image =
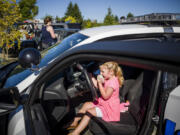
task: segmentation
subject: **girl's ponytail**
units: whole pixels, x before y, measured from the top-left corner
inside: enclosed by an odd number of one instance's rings
[[[121,87],[122,86],[124,82],[124,78],[123,75],[122,70],[118,65],[117,63],[116,67],[116,71],[115,74],[118,78],[120,86]]]

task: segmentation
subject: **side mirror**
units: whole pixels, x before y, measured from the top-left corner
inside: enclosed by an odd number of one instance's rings
[[[37,66],[40,62],[41,58],[41,54],[40,53],[37,49],[33,48],[25,48],[27,49],[23,49],[20,53],[18,59],[19,64],[24,68],[32,68],[33,66]]]
[[[15,87],[11,87],[9,88],[4,88],[0,89],[0,116],[6,113],[8,113],[16,109],[21,102],[20,95],[18,89]]]

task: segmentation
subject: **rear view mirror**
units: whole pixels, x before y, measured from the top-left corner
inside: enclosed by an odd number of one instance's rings
[[[18,89],[16,87],[12,87],[10,88],[4,88],[0,89],[0,116],[5,113],[11,112],[12,111],[16,109],[21,102],[20,97],[20,95]]]

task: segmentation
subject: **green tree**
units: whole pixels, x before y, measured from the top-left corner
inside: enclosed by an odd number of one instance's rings
[[[60,17],[56,16],[55,19],[56,23],[60,23],[62,20]]]
[[[127,16],[127,18],[129,18],[134,17],[134,16],[130,11]]]
[[[119,19],[117,15],[115,17],[115,23],[118,24],[119,23]]]
[[[120,18],[121,20],[126,18],[124,17],[126,16],[121,16]]]
[[[89,28],[93,27],[93,24],[91,20],[89,19],[85,20],[84,20],[82,24],[82,27],[85,28]]]
[[[112,13],[111,8],[108,8],[108,12],[104,19],[104,24],[107,25],[111,25],[115,24],[115,19],[113,14]]]
[[[20,11],[22,15],[22,20],[33,19],[38,13],[38,6],[36,6],[36,4],[37,0],[20,0],[19,3]]]
[[[83,18],[82,17],[81,12],[77,4],[75,2],[73,9],[73,16],[71,17],[74,17],[77,21],[78,23],[82,23],[83,22]]]
[[[18,48],[20,48],[20,37],[22,37],[22,33],[18,30],[16,29],[14,24],[20,20],[21,18],[20,10],[18,5],[16,4],[16,0],[0,0],[0,6],[1,4],[0,13],[0,44],[0,48],[2,48],[3,55],[4,57],[8,59],[8,50],[14,46],[16,40],[18,43]],[[7,54],[6,57],[5,57],[5,53]]]
[[[67,18],[69,16],[73,16],[74,18],[73,13],[73,9],[74,11],[72,2],[70,2],[68,6],[65,14],[65,18]]]
[[[63,16],[64,22],[66,18],[70,16],[74,18],[75,18],[76,22],[81,23],[83,22],[83,18],[82,17],[81,12],[77,4],[75,3],[73,6],[72,2],[70,2],[67,8],[65,15],[65,16],[64,18]]]
[[[101,23],[98,23],[97,20],[93,20],[93,21],[89,19],[85,20],[83,20],[82,27],[83,29],[88,28],[94,27],[103,26],[105,24]]]

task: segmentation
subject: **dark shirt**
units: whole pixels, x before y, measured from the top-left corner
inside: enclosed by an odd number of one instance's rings
[[[51,36],[50,32],[46,30],[46,26],[43,26],[42,29],[42,43],[48,44],[49,45],[53,45],[51,44],[55,41],[54,40]]]

